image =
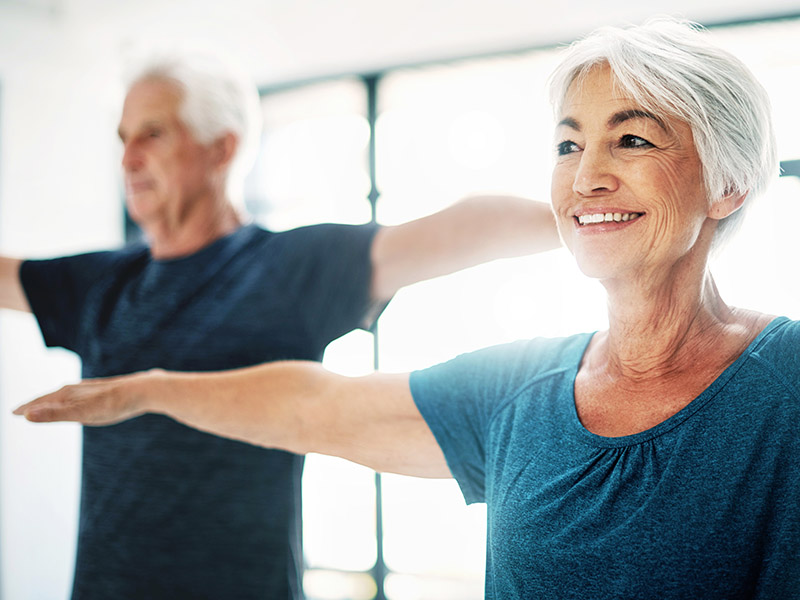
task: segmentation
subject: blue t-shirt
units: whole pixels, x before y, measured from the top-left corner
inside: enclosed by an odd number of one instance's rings
[[[364,323],[370,310],[370,252],[375,226],[319,225],[274,234],[251,224],[187,257],[167,261],[153,260],[146,246],[40,261],[25,261],[21,268],[21,281],[48,346],[59,346],[75,351],[82,360],[84,378],[110,376],[158,367],[171,370],[202,371],[235,368],[281,359],[320,360],[327,343]],[[77,600],[209,598],[278,599],[301,598],[300,491],[301,458],[287,453],[265,449],[195,431],[163,416],[146,415],[115,426],[84,429],[82,491],[73,599]]]
[[[578,420],[573,393],[575,378],[591,333],[560,339],[536,339],[483,350],[411,375],[411,388],[416,404],[433,432],[468,502],[487,502],[488,523],[486,598],[502,600],[629,599],[800,599],[800,323],[780,317],[771,322],[742,355],[699,396],[671,418],[644,432],[622,437],[603,437],[587,431]]]

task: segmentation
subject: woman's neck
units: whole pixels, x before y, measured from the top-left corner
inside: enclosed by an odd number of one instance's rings
[[[609,285],[609,331],[605,334],[603,347],[609,367],[615,370],[616,375],[634,379],[648,379],[689,369],[704,357],[730,326],[736,323],[735,311],[724,303],[709,272],[704,270],[695,276],[685,273],[674,273],[656,285],[641,287],[633,285],[621,286]]]

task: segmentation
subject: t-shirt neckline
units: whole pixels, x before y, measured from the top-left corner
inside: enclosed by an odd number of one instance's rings
[[[580,364],[591,340],[596,332],[586,335],[582,343],[577,345],[574,363],[567,375],[572,383],[568,388],[569,419],[573,432],[584,442],[596,447],[611,448],[618,448],[638,445],[662,435],[680,425],[710,401],[741,367],[761,343],[768,336],[778,327],[789,320],[786,316],[775,318],[767,324],[735,361],[730,365],[706,388],[683,408],[672,416],[648,429],[637,433],[614,437],[603,436],[589,431],[581,422],[578,416],[575,399],[574,386]]]
[[[256,225],[252,223],[247,223],[242,225],[233,231],[221,237],[214,240],[207,245],[188,255],[173,258],[163,259],[155,259],[148,253],[152,265],[156,266],[160,269],[178,268],[199,261],[205,262],[205,258],[216,253],[222,252],[224,248],[240,239],[252,230],[256,229]]]

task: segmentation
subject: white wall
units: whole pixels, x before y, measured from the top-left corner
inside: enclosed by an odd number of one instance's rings
[[[51,53],[33,52],[44,36],[52,41],[52,32],[39,32],[39,36],[27,34],[15,48],[0,47],[0,81],[2,85],[0,188],[0,251],[8,255],[39,257],[105,246],[119,242],[120,216],[114,161],[115,148],[107,132],[115,130],[115,117],[103,92],[105,75],[102,66],[95,66],[96,57],[80,51]],[[74,558],[79,472],[79,429],[68,424],[36,428],[9,414],[14,406],[78,377],[78,361],[66,351],[45,351],[32,316],[3,313],[0,317],[0,537],[0,593],[4,599],[67,598]]]

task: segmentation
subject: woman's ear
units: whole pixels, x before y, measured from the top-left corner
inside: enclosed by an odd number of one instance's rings
[[[712,219],[721,220],[729,216],[741,208],[749,192],[733,192],[729,193],[717,200],[712,202],[707,215]]]

